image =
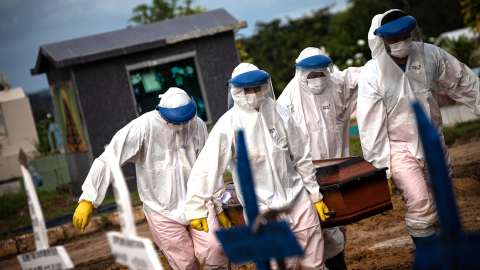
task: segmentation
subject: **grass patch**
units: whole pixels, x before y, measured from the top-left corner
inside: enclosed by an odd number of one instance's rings
[[[225,171],[223,175],[224,183],[228,183],[233,181],[232,174],[230,171]]]
[[[468,121],[470,122],[459,123],[452,127],[444,127],[443,132],[447,146],[450,146],[456,143],[464,144],[469,142],[471,138],[476,137],[480,137],[480,120]]]
[[[350,136],[349,139],[349,152],[350,156],[359,156],[363,157],[363,154],[360,141],[360,138],[355,136]]]
[[[31,225],[30,213],[28,207],[26,194],[22,193],[18,193],[16,194],[7,194],[0,196],[0,233],[14,230],[26,226]],[[76,208],[78,205],[78,198],[65,194],[59,194],[55,191],[49,192],[43,191],[39,191],[38,194],[45,220],[49,220],[55,218],[74,213]],[[136,191],[131,192],[131,199],[133,206],[142,205],[137,189]],[[115,201],[114,196],[107,196],[102,203],[103,204],[111,203]],[[103,218],[101,222],[106,222]]]

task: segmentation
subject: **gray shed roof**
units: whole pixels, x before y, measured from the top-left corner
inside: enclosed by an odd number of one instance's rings
[[[32,75],[40,74],[46,72],[49,62],[56,68],[60,68],[117,56],[129,54],[150,49],[156,48],[186,40],[212,35],[223,32],[246,27],[247,23],[244,21],[239,21],[223,8],[206,12],[135,27],[59,42],[40,46],[40,49],[35,67],[31,71]]]

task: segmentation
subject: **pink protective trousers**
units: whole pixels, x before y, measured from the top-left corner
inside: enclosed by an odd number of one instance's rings
[[[414,157],[408,149],[406,143],[396,142],[390,142],[390,152],[392,180],[396,188],[398,188],[404,200],[407,207],[407,211],[405,218],[407,229],[410,235],[414,237],[426,237],[435,234],[435,224],[437,221],[437,213],[436,206],[430,184],[430,180],[427,168],[422,161]]]
[[[199,231],[189,226],[181,224],[165,217],[157,213],[149,213],[145,211],[148,223],[155,242],[160,249],[166,256],[170,265],[173,269],[184,270],[197,270],[201,269],[200,263],[205,265],[205,269],[227,269],[228,259],[225,254],[222,247],[215,234],[216,230],[221,229],[215,214],[209,214],[207,220],[209,228],[209,232]],[[213,203],[210,201],[206,204],[209,209],[209,213],[215,213]]]
[[[324,266],[324,243],[322,231],[318,214],[312,201],[308,198],[295,205],[290,213],[285,215],[284,219],[289,225],[299,244],[304,251],[304,255],[301,257],[291,257],[286,259],[286,263],[287,269],[326,269]]]

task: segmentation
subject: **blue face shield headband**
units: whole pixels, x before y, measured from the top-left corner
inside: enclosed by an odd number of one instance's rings
[[[297,69],[304,70],[310,70],[324,68],[331,68],[333,63],[332,59],[324,55],[316,55],[314,56],[308,57],[302,60],[295,64],[295,68]]]
[[[161,107],[157,104],[157,109],[160,113],[161,117],[166,121],[173,124],[181,124],[186,123],[196,116],[197,111],[197,107],[193,97],[192,97],[190,102],[187,104],[183,106],[175,108],[167,108]]]
[[[409,16],[405,16],[387,23],[383,25],[375,30],[374,34],[382,38],[392,38],[402,36],[411,33],[417,26],[417,22],[413,17]]]
[[[240,88],[245,88],[259,86],[266,84],[269,82],[270,76],[268,73],[262,70],[255,70],[247,72],[246,72],[235,77],[229,80],[228,82],[235,87]]]

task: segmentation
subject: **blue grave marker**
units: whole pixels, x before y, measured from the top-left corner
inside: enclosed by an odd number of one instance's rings
[[[239,131],[237,135],[237,143],[238,173],[248,219],[251,222],[245,227],[240,227],[227,230],[220,230],[216,232],[219,239],[227,255],[233,263],[239,263],[251,261],[256,261],[258,269],[270,269],[269,261],[275,258],[281,267],[284,264],[283,259],[287,257],[303,255],[303,252],[287,223],[284,221],[275,221],[260,225],[256,231],[252,231],[252,226],[259,215],[254,186],[245,143],[243,132]]]
[[[435,236],[423,239],[421,237],[416,243],[414,269],[480,269],[480,234],[468,234],[462,230],[460,220],[455,201],[452,184],[447,169],[440,138],[436,130],[427,118],[419,103],[416,102],[412,105],[416,115],[418,127],[429,171],[438,212],[441,230]]]

